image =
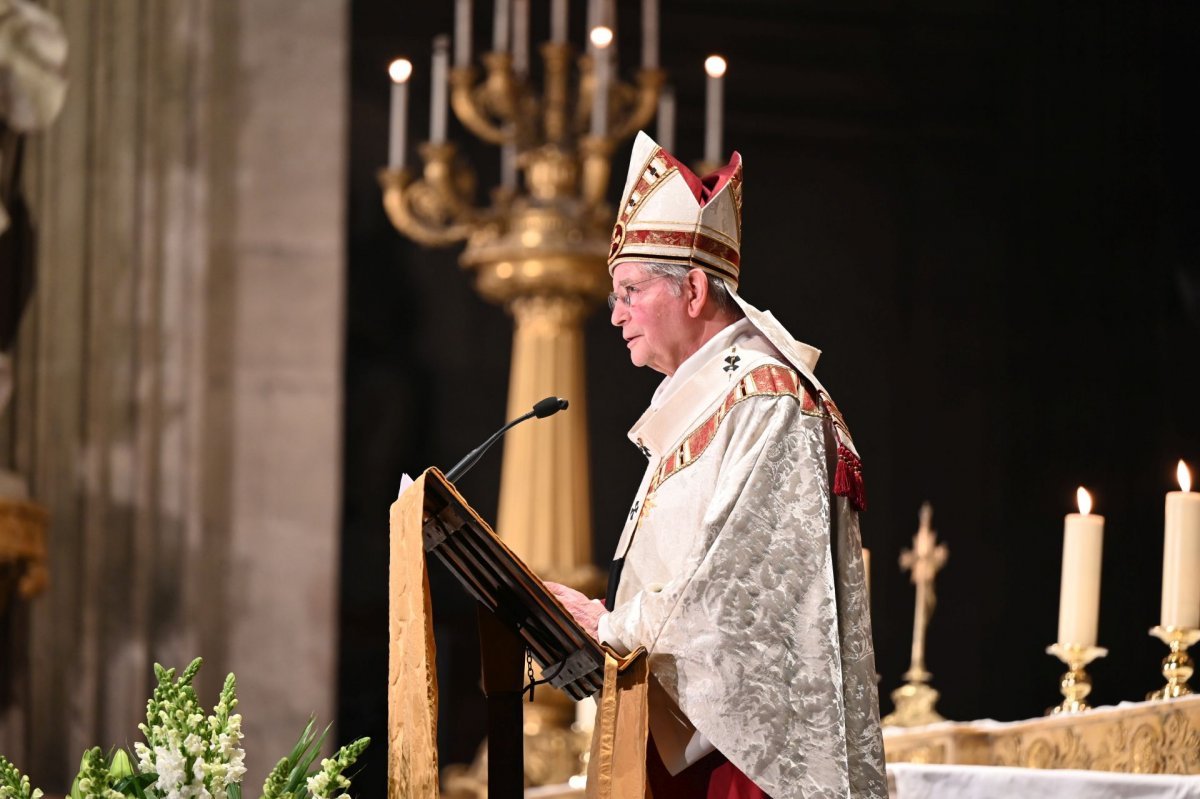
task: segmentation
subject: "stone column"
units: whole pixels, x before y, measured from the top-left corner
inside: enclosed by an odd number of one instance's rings
[[[347,16],[344,0],[169,0],[87,3],[52,0],[46,6],[63,20],[71,50],[68,102],[55,126],[33,143],[26,186],[38,231],[38,288],[17,340],[15,395],[0,437],[0,459],[28,478],[31,496],[49,509],[49,591],[34,603],[28,618],[28,684],[16,701],[25,716],[0,725],[0,751],[9,751],[11,736],[23,736],[28,759],[19,765],[50,793],[65,793],[84,747],[132,743],[152,682],[151,662],[182,666],[196,654],[207,659],[198,688],[210,706],[226,671],[238,673],[250,772],[245,785],[260,785],[267,769],[289,749],[311,712],[333,719],[339,514]]]

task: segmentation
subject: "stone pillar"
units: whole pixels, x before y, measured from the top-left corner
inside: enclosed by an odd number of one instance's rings
[[[182,666],[196,654],[207,659],[198,688],[210,706],[227,670],[238,674],[251,787],[287,752],[312,711],[331,721],[334,713],[343,315],[347,14],[344,0],[166,0],[89,3],[49,0],[68,33],[71,83],[66,106],[54,127],[33,141],[26,186],[38,231],[38,287],[17,339],[15,395],[0,435],[0,460],[28,478],[31,497],[50,510],[48,551],[51,586],[28,613],[28,683],[17,701],[25,717],[0,724],[0,752],[19,734],[27,744],[23,768],[50,793],[65,793],[84,747],[132,743],[152,682],[151,662]]]

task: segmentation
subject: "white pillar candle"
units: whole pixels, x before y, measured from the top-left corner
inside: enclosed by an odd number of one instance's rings
[[[705,70],[707,74],[706,113],[704,160],[710,164],[719,165],[721,161],[723,113],[723,77],[727,69],[726,61],[720,56],[714,55],[707,58],[705,62]]]
[[[1081,487],[1077,491],[1080,513],[1065,516],[1060,594],[1058,644],[1091,647],[1096,645],[1097,635],[1104,517],[1090,513],[1091,496]]]
[[[567,0],[552,0],[551,13],[551,41],[556,44],[566,44],[568,37],[568,5]]]
[[[656,135],[657,141],[667,152],[674,153],[675,147],[676,103],[674,88],[667,86],[662,89],[658,105]]]
[[[589,33],[592,29],[601,24],[600,17],[600,7],[599,0],[588,0],[587,9],[586,28]]]
[[[456,0],[455,13],[454,65],[460,68],[469,66],[471,60],[472,0]]]
[[[612,29],[602,26],[591,29],[590,37],[594,76],[594,91],[592,99],[590,134],[594,136],[604,136],[608,128],[608,101],[611,76],[611,62],[610,58],[613,35]]]
[[[648,69],[656,69],[659,65],[659,0],[643,0],[642,7],[642,67]]]
[[[513,0],[512,54],[514,72],[519,75],[527,75],[529,62],[529,39],[530,9],[529,0]]]
[[[392,81],[391,93],[388,167],[395,169],[404,168],[405,162],[408,92],[408,81],[412,73],[412,63],[407,59],[400,58],[392,61],[387,70]]]
[[[448,84],[449,36],[440,35],[434,38],[434,47],[432,60],[430,134],[430,141],[435,144],[444,143],[446,136],[448,101]]]
[[[493,52],[504,52],[508,50],[509,44],[509,27],[511,19],[511,0],[495,0],[494,11],[493,44]]]
[[[1181,490],[1166,494],[1162,593],[1161,604],[1161,625],[1165,627],[1200,628],[1200,493],[1191,492],[1191,475],[1182,459],[1178,465],[1177,474]]]

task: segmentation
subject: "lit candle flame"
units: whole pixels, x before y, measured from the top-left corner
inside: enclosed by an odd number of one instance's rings
[[[1090,514],[1092,507],[1092,498],[1088,491],[1081,486],[1077,490],[1077,501],[1080,514],[1085,515]]]
[[[404,58],[399,58],[394,60],[389,64],[388,71],[392,81],[396,83],[403,83],[408,81],[412,74],[413,68],[411,61]]]
[[[1184,461],[1180,459],[1177,469],[1177,476],[1180,487],[1183,492],[1189,492],[1191,489],[1191,478],[1190,471]]]
[[[705,59],[704,66],[706,73],[709,77],[716,78],[722,77],[726,73],[727,65],[725,59],[718,55],[712,55]]]
[[[591,29],[589,36],[592,43],[597,49],[606,49],[612,42],[614,37],[614,33],[612,29],[606,26],[598,26]]]

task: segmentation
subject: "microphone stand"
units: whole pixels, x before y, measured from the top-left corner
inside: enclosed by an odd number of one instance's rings
[[[484,442],[466,455],[446,473],[445,477],[449,482],[454,482],[478,462],[484,453],[511,428],[533,417],[544,418],[567,408],[569,404],[567,400],[556,397],[547,397],[534,405],[532,410],[521,416],[507,423]]]

